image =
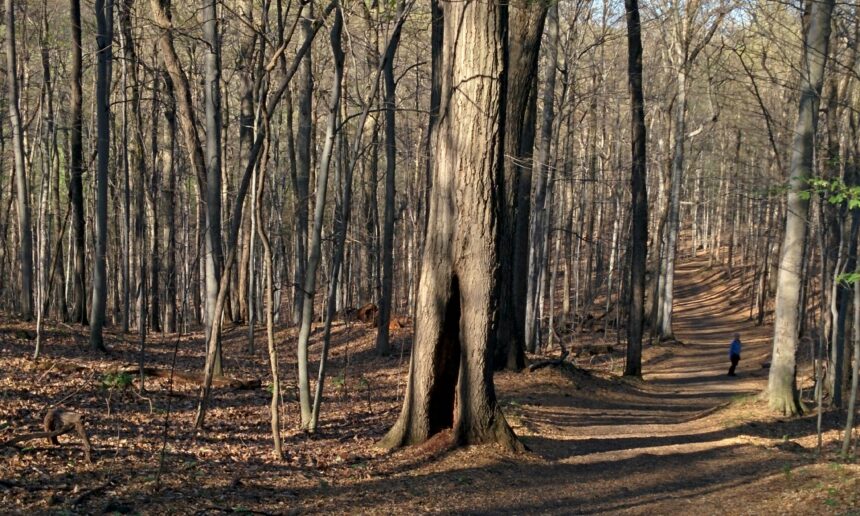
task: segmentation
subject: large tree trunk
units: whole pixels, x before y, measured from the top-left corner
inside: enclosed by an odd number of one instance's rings
[[[85,246],[86,238],[84,212],[82,175],[83,171],[82,122],[82,62],[80,4],[80,0],[70,0],[70,10],[72,41],[71,58],[70,157],[69,161],[70,171],[69,191],[72,213],[73,243],[73,268],[71,320],[86,326],[88,321],[86,307],[86,283]]]
[[[818,110],[831,29],[831,16],[834,5],[833,0],[808,2],[804,16],[804,49],[801,66],[801,93],[798,116],[795,126],[789,175],[789,189],[786,213],[786,224],[778,272],[774,328],[773,352],[768,385],[769,404],[772,410],[785,415],[794,415],[802,411],[796,386],[796,351],[798,339],[798,311],[802,278],[802,264],[807,231],[806,220],[809,205],[808,196],[803,193],[807,188],[807,180],[813,173],[814,137],[818,119]]]
[[[28,184],[25,167],[24,137],[19,106],[19,92],[17,66],[17,54],[15,37],[15,1],[5,0],[6,18],[6,49],[7,57],[6,80],[8,88],[8,104],[12,128],[15,172],[15,186],[17,198],[21,282],[20,305],[22,318],[29,321],[34,317],[33,294],[33,265],[32,232]]]
[[[646,133],[643,92],[641,27],[638,0],[625,0],[628,48],[628,83],[631,105],[631,219],[630,277],[627,332],[628,340],[624,376],[640,376],[645,299],[648,231],[648,208],[646,183],[647,167],[646,144],[647,140]]]
[[[538,58],[548,4],[543,1],[518,0],[510,4],[507,32],[508,59],[505,124],[506,128],[504,146],[508,150],[504,167],[505,181],[500,185],[501,205],[499,228],[502,238],[509,244],[502,247],[500,257],[501,272],[499,318],[494,344],[494,364],[497,369],[520,370],[525,364],[524,351],[527,345],[525,329],[527,282],[529,247],[529,219],[531,206],[532,158],[535,136]]]
[[[108,224],[107,219],[109,153],[110,149],[110,66],[112,57],[113,13],[113,1],[96,0],[95,7],[97,26],[97,38],[98,56],[96,90],[97,130],[98,137],[97,146],[98,158],[97,163],[96,242],[93,278],[93,299],[92,303],[90,344],[95,350],[105,351],[102,333],[104,324],[107,295],[106,261]]]
[[[427,239],[418,294],[415,337],[406,396],[400,417],[381,443],[389,448],[421,442],[445,428],[452,428],[456,443],[498,442],[513,450],[521,447],[497,404],[492,379],[492,344],[496,337],[499,296],[499,255],[501,246],[498,213],[503,180],[506,74],[504,31],[508,23],[505,4],[466,2],[443,4],[444,30],[441,109],[435,147],[434,172]]]

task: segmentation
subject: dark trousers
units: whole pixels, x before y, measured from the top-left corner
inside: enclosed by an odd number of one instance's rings
[[[740,355],[738,354],[731,354],[730,357],[731,363],[731,367],[729,368],[728,375],[733,376],[735,376],[735,370],[740,360]]]

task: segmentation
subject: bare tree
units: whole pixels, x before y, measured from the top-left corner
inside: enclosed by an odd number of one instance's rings
[[[71,73],[70,151],[69,162],[70,172],[69,193],[72,210],[74,268],[72,286],[72,300],[71,317],[74,322],[85,325],[88,321],[86,307],[86,283],[85,250],[86,235],[84,213],[82,176],[83,172],[82,121],[82,60],[80,6],[80,0],[70,0],[70,10],[72,41],[71,50]]]
[[[452,428],[455,443],[498,442],[511,449],[522,448],[497,405],[492,379],[492,350],[499,297],[499,195],[503,180],[504,139],[505,44],[506,8],[494,3],[444,3],[443,8],[444,24],[440,118],[436,134],[434,172],[426,246],[423,258],[416,313],[416,330],[405,400],[398,420],[382,441],[382,446],[391,447],[419,443],[446,428]]]
[[[391,316],[394,264],[395,186],[396,162],[397,156],[395,103],[396,99],[394,69],[394,61],[401,35],[402,22],[395,27],[390,39],[383,60],[383,73],[385,88],[384,102],[385,116],[385,149],[386,163],[384,217],[382,247],[382,290],[379,305],[376,351],[381,355],[386,355],[390,352],[389,335],[389,324]],[[402,19],[406,3],[402,0],[398,3],[396,19]]]
[[[113,0],[96,0],[95,7],[97,26],[97,44],[98,52],[96,88],[97,129],[98,141],[96,220],[96,243],[93,278],[93,298],[90,318],[91,324],[90,343],[93,348],[101,351],[105,350],[102,332],[104,324],[107,298],[107,276],[106,263],[108,228],[107,214],[108,210],[108,171],[110,164],[110,94],[113,27]]]
[[[813,162],[814,142],[818,119],[818,112],[831,30],[831,17],[834,6],[834,0],[811,0],[806,3],[804,16],[803,49],[800,71],[800,100],[792,147],[791,163],[788,176],[789,188],[783,242],[778,271],[772,362],[769,373],[768,396],[771,409],[785,415],[793,415],[803,411],[796,388],[796,351],[798,339],[798,310],[802,278],[802,265],[807,233],[806,219],[809,206],[809,198],[806,192],[808,179],[813,175]]]
[[[631,195],[632,207],[630,274],[627,354],[624,374],[628,376],[641,376],[641,356],[644,314],[646,268],[647,262],[648,220],[648,207],[646,183],[647,166],[646,145],[647,140],[646,133],[643,86],[641,26],[638,0],[625,0],[627,28],[628,60],[628,86],[631,104]]]
[[[19,94],[15,22],[15,1],[5,0],[6,21],[6,52],[7,58],[6,79],[9,97],[8,102],[13,141],[15,172],[15,186],[17,198],[18,224],[20,252],[21,294],[20,298],[22,318],[29,321],[34,317],[33,294],[33,270],[32,227],[30,210],[29,189],[25,167],[24,140],[19,104]]]

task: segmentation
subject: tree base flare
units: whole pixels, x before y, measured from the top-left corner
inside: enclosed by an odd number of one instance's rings
[[[803,407],[795,395],[790,393],[776,394],[772,393],[768,395],[768,407],[774,412],[783,416],[791,417],[801,415],[804,413]]]
[[[411,418],[404,412],[395,424],[389,431],[377,444],[378,448],[388,451],[407,446],[420,445],[432,440],[442,433],[451,432],[450,446],[455,447],[473,445],[497,444],[507,451],[517,453],[527,451],[527,447],[520,441],[507,422],[499,407],[494,410],[492,420],[484,425],[467,425],[459,422],[455,423],[453,428],[431,433],[429,421],[422,422],[425,424],[410,424]]]

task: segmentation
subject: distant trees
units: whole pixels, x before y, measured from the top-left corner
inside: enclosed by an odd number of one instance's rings
[[[529,354],[579,352],[592,341],[627,353],[624,374],[639,376],[644,337],[671,338],[675,264],[694,256],[707,261],[717,281],[731,280],[749,301],[737,305],[738,314],[765,325],[777,314],[770,393],[778,411],[795,412],[793,373],[814,357],[828,360],[830,375],[821,382],[833,406],[844,404],[856,358],[851,275],[857,267],[858,209],[839,196],[858,182],[857,12],[855,6],[834,6],[829,39],[823,32],[823,3],[808,3],[799,37],[800,12],[763,1],[742,5],[721,1],[519,1],[503,5],[399,2],[195,2],[103,0],[83,14],[78,0],[44,0],[37,17],[28,3],[6,3],[6,86],[0,96],[11,122],[0,130],[0,158],[11,172],[0,181],[0,309],[73,321],[91,325],[92,346],[105,348],[104,328],[151,334],[204,330],[207,382],[222,372],[222,318],[246,325],[244,352],[254,354],[254,321],[266,320],[273,379],[284,342],[297,352],[302,426],[309,432],[318,429],[330,348],[338,342],[339,325],[358,305],[378,304],[375,350],[382,355],[409,354],[410,340],[397,331],[411,315],[416,328],[412,373],[444,390],[429,392],[415,384],[392,443],[412,442],[455,421],[421,413],[430,404],[446,413],[463,365],[484,356],[494,370],[525,368]],[[463,379],[476,408],[497,423],[485,364],[474,362],[476,377]],[[466,436],[485,423],[465,415],[458,427]],[[201,391],[201,426],[210,389]],[[278,325],[294,327],[276,342]],[[67,187],[69,207],[58,196]],[[480,279],[489,294],[471,285]]]
[[[674,274],[680,227],[680,207],[682,182],[686,164],[685,157],[687,141],[688,95],[693,67],[698,56],[707,46],[716,33],[729,9],[728,4],[723,1],[716,9],[711,10],[709,4],[701,0],[695,0],[690,2],[669,2],[663,14],[668,17],[668,27],[664,29],[664,43],[668,49],[668,60],[675,75],[675,94],[670,104],[672,113],[672,154],[666,222],[660,249],[661,263],[658,290],[655,294],[657,305],[657,316],[654,323],[661,338],[673,338],[672,318],[674,293]]]

